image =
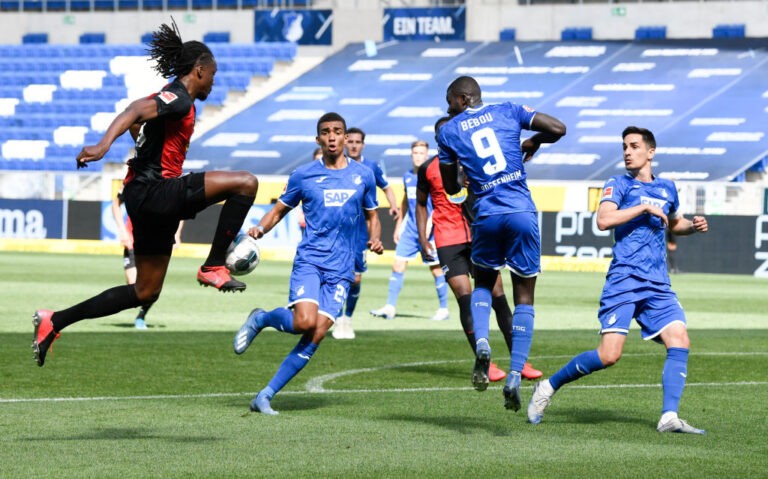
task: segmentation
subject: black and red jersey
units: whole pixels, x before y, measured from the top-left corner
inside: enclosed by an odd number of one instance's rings
[[[195,109],[194,102],[183,84],[177,79],[158,92],[148,96],[157,102],[158,117],[146,122],[142,127],[136,141],[136,156],[129,161],[129,169],[124,182],[127,183],[135,179],[144,182],[179,177],[182,173],[182,168],[194,129],[195,119]]]
[[[453,203],[449,199],[444,189],[437,157],[433,157],[421,165],[418,171],[417,189],[423,193],[431,195],[433,207],[432,220],[435,244],[438,248],[471,242],[471,234],[469,224],[464,214],[462,205]]]

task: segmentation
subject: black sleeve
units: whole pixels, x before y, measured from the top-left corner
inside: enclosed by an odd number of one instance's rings
[[[159,92],[154,98],[157,104],[158,118],[166,118],[172,120],[180,120],[188,114],[193,105],[188,93],[180,87],[175,82]]]

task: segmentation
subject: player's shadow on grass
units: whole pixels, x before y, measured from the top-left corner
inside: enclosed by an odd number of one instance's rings
[[[133,323],[123,322],[118,323],[111,323],[110,325],[118,328],[129,329],[135,329],[135,325]],[[147,324],[147,329],[162,329],[166,328],[166,325],[160,324]]]
[[[417,423],[432,426],[441,427],[456,433],[467,435],[473,435],[477,434],[478,430],[483,430],[495,436],[502,437],[512,436],[517,434],[516,430],[509,427],[509,424],[504,421],[499,421],[496,416],[486,419],[481,419],[453,416],[441,416],[429,417],[399,414],[397,415],[380,416],[381,420],[394,421],[399,421]]]
[[[207,442],[218,441],[219,438],[208,436],[172,435],[158,433],[157,431],[143,428],[106,428],[104,429],[98,429],[70,436],[61,436],[59,437],[47,436],[46,439],[52,441],[114,440],[142,440],[153,439],[183,443],[203,443]],[[40,437],[28,437],[23,440],[39,442]]]
[[[330,404],[327,400],[326,395],[297,395],[283,394],[278,396],[271,401],[272,408],[280,413],[286,412],[303,411],[307,411],[325,408]],[[261,415],[257,412],[249,413],[249,406],[253,397],[245,397],[241,400],[235,399],[229,402],[230,406],[242,412],[242,416],[246,417],[252,415]],[[334,404],[339,403],[336,400]]]
[[[645,426],[651,425],[655,428],[657,423],[651,422],[645,417],[635,417],[613,411],[603,409],[583,408],[572,407],[553,411],[548,410],[546,416],[548,416],[556,422],[566,424],[608,424],[612,423],[619,424],[635,424]]]

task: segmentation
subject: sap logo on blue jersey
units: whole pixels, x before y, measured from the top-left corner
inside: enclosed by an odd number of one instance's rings
[[[357,191],[353,189],[331,189],[324,191],[324,203],[326,207],[340,207],[344,205]]]
[[[640,203],[643,204],[647,204],[661,208],[663,208],[667,201],[661,199],[650,197],[645,196],[641,196],[640,199]]]

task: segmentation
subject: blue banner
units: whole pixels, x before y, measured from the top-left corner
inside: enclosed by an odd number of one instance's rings
[[[332,45],[332,23],[333,19],[332,10],[287,10],[273,9],[271,10],[255,10],[255,21],[254,42],[292,42],[302,45]]]
[[[424,40],[465,40],[466,14],[464,6],[456,8],[389,8],[384,10],[384,26],[383,41],[397,40],[401,41]]]
[[[64,239],[64,202],[59,200],[14,200],[2,199],[0,203],[0,237],[4,238],[27,239]]]

